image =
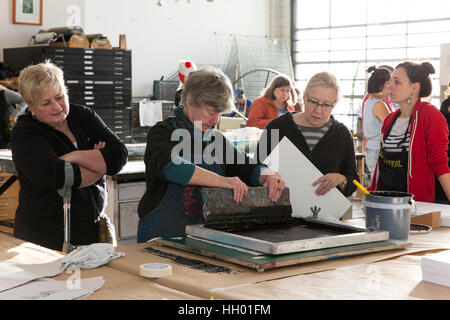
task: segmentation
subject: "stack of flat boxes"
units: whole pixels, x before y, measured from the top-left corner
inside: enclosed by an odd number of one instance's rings
[[[33,47],[12,48],[4,49],[4,63],[18,72],[28,65],[38,63],[49,59],[63,70],[66,84],[69,90],[69,99],[71,103],[80,104],[93,108],[108,126],[126,143],[131,143],[131,90],[132,86],[131,73],[132,67],[130,50],[87,49],[51,46],[31,46]]]

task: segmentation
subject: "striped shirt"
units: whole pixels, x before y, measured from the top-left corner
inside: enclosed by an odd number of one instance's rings
[[[398,117],[395,121],[391,130],[389,134],[386,138],[382,143],[382,148],[389,152],[401,152],[404,146],[408,152],[409,150],[410,133],[408,129],[410,122],[410,118],[402,118]],[[404,138],[404,142],[400,143]],[[407,135],[405,140],[405,133]]]
[[[323,126],[319,127],[309,127],[300,125],[296,125],[302,133],[311,151],[312,150],[313,150],[316,145],[325,134],[333,123],[333,119],[330,118]]]

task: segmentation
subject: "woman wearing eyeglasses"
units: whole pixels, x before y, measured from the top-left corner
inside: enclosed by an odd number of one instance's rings
[[[272,142],[272,135],[278,130],[278,142],[282,140],[285,136],[320,170],[324,175],[313,183],[313,187],[317,187],[315,193],[322,196],[332,189],[336,187],[346,196],[350,196],[356,188],[351,181],[358,178],[357,172],[353,139],[351,134],[345,125],[334,119],[331,113],[338,100],[339,88],[336,79],[331,73],[322,72],[314,75],[309,81],[304,91],[303,99],[305,111],[299,112],[287,113],[271,121],[266,127],[258,144],[257,154],[260,155],[259,148],[267,148],[267,156],[277,144]]]
[[[293,105],[297,99],[295,91],[291,80],[287,76],[279,75],[273,79],[271,83],[263,92],[262,96],[254,100],[250,109],[247,122],[247,127],[256,127],[262,129],[273,119],[289,111],[293,111],[295,110]]]

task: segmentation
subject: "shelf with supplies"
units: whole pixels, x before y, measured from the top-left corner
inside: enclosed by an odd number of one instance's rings
[[[117,50],[82,48],[75,48],[43,45],[45,46],[35,46],[3,49],[4,61],[9,67],[16,71],[20,71],[27,66],[45,61],[49,59],[64,71],[64,75],[70,102],[87,106],[93,109],[116,134],[126,143],[132,142],[131,136],[132,74],[132,57],[131,50]]]

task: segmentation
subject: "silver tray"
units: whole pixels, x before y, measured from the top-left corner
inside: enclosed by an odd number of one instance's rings
[[[292,225],[253,230],[248,230],[228,232],[208,228],[203,225],[186,225],[186,234],[192,236],[216,242],[256,251],[268,254],[275,255],[344,246],[388,240],[389,236],[389,231],[373,230],[359,228],[345,224],[328,222],[307,218],[298,218],[297,224]]]

